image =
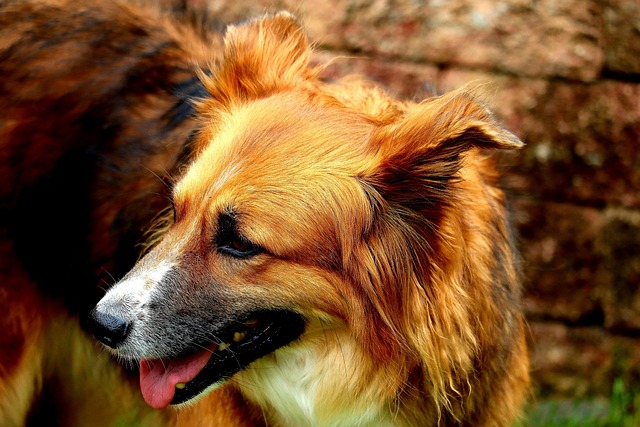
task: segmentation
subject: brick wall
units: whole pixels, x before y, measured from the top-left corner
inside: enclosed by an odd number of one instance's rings
[[[512,195],[515,221],[521,236],[526,288],[525,306],[529,320],[534,379],[543,393],[567,396],[608,394],[613,379],[622,376],[640,387],[640,129],[640,3],[636,0],[502,0],[370,0],[253,0],[194,0],[190,5],[213,12],[221,22],[232,22],[267,11],[288,9],[298,14],[318,48],[317,61],[343,57],[326,71],[329,77],[356,71],[382,83],[389,91],[403,97],[420,98],[433,90],[446,91],[473,81],[491,82],[487,88],[489,103],[506,126],[524,140],[528,147],[516,155],[505,156],[505,186]]]

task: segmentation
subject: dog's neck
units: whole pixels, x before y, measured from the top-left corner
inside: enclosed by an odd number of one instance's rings
[[[248,400],[261,408],[270,425],[283,427],[326,426],[370,426],[387,427],[404,425],[391,391],[393,387],[386,384],[381,371],[374,368],[372,363],[353,338],[349,337],[345,330],[318,323],[307,329],[307,337],[298,343],[282,349],[256,362],[235,377],[234,381]]]

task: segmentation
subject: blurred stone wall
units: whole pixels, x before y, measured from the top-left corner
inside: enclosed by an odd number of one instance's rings
[[[357,71],[371,77],[397,96],[419,99],[433,92],[454,89],[470,82],[491,82],[486,88],[489,104],[506,126],[527,143],[523,152],[505,156],[505,186],[512,196],[515,223],[520,233],[526,291],[525,306],[529,321],[533,376],[541,393],[564,396],[608,395],[613,379],[621,377],[640,387],[640,154],[640,2],[636,0],[502,0],[371,0],[188,0],[189,7],[210,12],[221,22],[234,22],[269,11],[288,9],[298,15],[318,48],[317,62],[341,56],[326,72],[329,78]]]

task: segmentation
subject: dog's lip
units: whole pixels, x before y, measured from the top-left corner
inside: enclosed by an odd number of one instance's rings
[[[298,313],[286,310],[255,312],[243,322],[232,321],[232,325],[216,332],[215,336],[226,337],[226,341],[204,344],[193,344],[193,352],[181,356],[151,360],[141,360],[140,369],[140,384],[144,399],[152,408],[161,409],[171,404],[182,404],[229,378],[256,360],[297,339],[304,331],[304,320]]]

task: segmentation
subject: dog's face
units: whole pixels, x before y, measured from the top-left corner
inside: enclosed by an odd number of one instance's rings
[[[410,336],[434,329],[427,318],[438,300],[429,301],[430,289],[415,281],[416,274],[428,278],[433,265],[444,260],[447,248],[440,248],[438,228],[448,213],[443,197],[455,198],[453,186],[465,162],[463,154],[474,147],[512,148],[520,142],[496,126],[482,109],[463,97],[440,98],[418,106],[399,104],[362,85],[326,86],[313,79],[306,67],[308,52],[297,27],[288,16],[279,16],[230,32],[227,57],[209,87],[213,99],[200,105],[203,116],[196,157],[176,185],[173,193],[174,221],[160,242],[100,301],[93,315],[99,338],[123,357],[141,361],[141,388],[148,403],[157,408],[183,403],[242,371],[250,364],[284,346],[304,346],[318,335],[334,335],[348,341],[340,351],[353,345],[367,359],[356,361],[364,366],[400,366],[408,372],[425,345]]]
[[[185,401],[220,380],[227,378],[256,359],[299,337],[307,323],[322,319],[326,322],[344,321],[354,309],[350,293],[355,292],[341,267],[351,255],[355,242],[371,225],[371,203],[354,174],[358,162],[364,159],[367,137],[374,127],[361,116],[345,109],[311,105],[309,95],[302,93],[286,93],[259,100],[220,116],[216,134],[176,186],[173,197],[176,220],[162,240],[98,305],[99,311],[121,319],[129,325],[126,337],[114,347],[121,356],[137,359],[174,359],[154,367],[148,362],[141,363],[143,392],[151,405],[160,407]]]

